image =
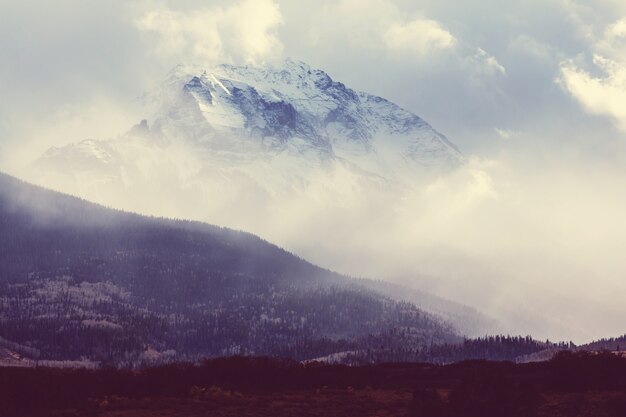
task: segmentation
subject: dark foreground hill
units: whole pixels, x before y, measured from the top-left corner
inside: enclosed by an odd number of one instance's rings
[[[152,218],[111,210],[71,197],[32,186],[0,173],[0,347],[31,360],[77,361],[132,365],[143,362],[162,362],[238,354],[310,359],[337,353],[380,348],[389,336],[415,348],[461,341],[451,325],[409,303],[396,301],[364,286],[359,282],[317,267],[253,235],[199,223]]]
[[[549,362],[518,365],[506,362],[474,361],[445,366],[418,364],[384,364],[360,367],[333,366],[316,363],[305,364],[260,358],[235,357],[212,360],[199,365],[173,365],[137,371],[106,369],[94,371],[41,368],[0,368],[0,415],[16,417],[79,417],[137,417],[160,416],[182,417],[203,416],[229,417],[266,416],[276,417],[297,415],[334,417],[365,416],[409,417],[622,417],[626,415],[626,360],[609,353],[596,354],[564,352]]]

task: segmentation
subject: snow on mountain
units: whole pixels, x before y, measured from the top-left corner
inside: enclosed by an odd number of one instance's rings
[[[255,140],[267,150],[278,152],[287,151],[316,154],[323,159],[335,157],[352,162],[366,170],[385,177],[389,176],[397,165],[452,166],[460,161],[460,153],[449,141],[417,116],[384,99],[349,89],[344,84],[334,81],[322,70],[314,70],[304,63],[288,60],[280,67],[257,68],[223,65],[207,70],[197,67],[178,66],[170,75],[159,98],[162,104],[153,126],[167,135],[190,136],[207,141],[218,148],[222,146],[231,149],[239,145],[236,141],[223,139],[231,136]],[[172,102],[178,111],[172,112]]]
[[[177,66],[157,89],[144,97],[146,111],[152,115],[118,139],[97,141],[87,140],[60,148],[52,148],[42,156],[38,165],[48,171],[67,176],[86,176],[96,182],[133,182],[132,173],[158,166],[157,160],[168,161],[167,153],[185,146],[197,161],[198,171],[209,170],[208,174],[215,174],[215,169],[229,177],[235,170],[272,190],[279,185],[297,189],[338,170],[347,172],[354,176],[402,183],[406,175],[421,169],[446,169],[458,165],[463,158],[454,145],[419,117],[382,98],[355,91],[332,79],[324,72],[297,61],[287,60],[282,65],[263,67],[220,65],[209,68],[197,66]],[[268,182],[265,174],[272,174]]]

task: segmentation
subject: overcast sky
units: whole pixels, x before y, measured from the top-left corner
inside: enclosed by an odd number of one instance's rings
[[[444,1],[440,0],[326,0],[170,1],[114,0],[105,2],[69,0],[24,2],[1,0],[0,27],[0,145],[5,152],[12,142],[28,140],[46,126],[49,141],[77,141],[81,134],[111,136],[128,123],[125,111],[115,112],[120,105],[154,86],[178,62],[262,62],[286,56],[301,59],[353,87],[384,96],[418,113],[460,146],[465,153],[493,153],[509,147],[568,145],[597,148],[607,142],[623,140],[626,123],[626,18],[626,3],[618,0],[531,0],[504,2],[493,0]]]
[[[623,329],[624,257],[626,250],[626,186],[626,3],[622,0],[421,0],[255,0],[231,1],[81,0],[0,1],[0,169],[10,171],[52,145],[116,136],[147,115],[135,114],[133,100],[159,83],[177,63],[213,64],[220,62],[260,64],[288,57],[302,60],[352,87],[385,97],[420,115],[455,143],[468,158],[468,165],[457,174],[432,185],[399,222],[396,239],[392,235],[386,245],[395,247],[394,254],[363,244],[361,254],[372,252],[368,260],[390,258],[378,268],[331,247],[318,247],[324,236],[304,242],[277,234],[268,237],[320,264],[351,273],[381,276],[418,263],[422,272],[444,279],[419,285],[459,300],[490,310],[486,304],[508,303],[512,292],[524,302],[525,293],[516,285],[509,288],[503,282],[539,287],[531,292],[539,309],[567,311],[569,318],[556,317],[549,327],[541,328],[542,316],[526,328],[534,334],[583,339],[611,335]],[[486,277],[497,282],[501,297],[485,296],[474,282]],[[312,236],[321,229],[313,221],[303,228]],[[583,301],[595,314],[579,308]],[[551,295],[537,301],[539,293]]]

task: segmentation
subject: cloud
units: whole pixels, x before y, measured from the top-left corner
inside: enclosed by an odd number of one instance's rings
[[[278,4],[271,0],[244,0],[228,7],[216,7],[186,11],[178,11],[167,8],[151,11],[136,21],[139,30],[158,35],[155,47],[156,53],[166,58],[178,57],[185,62],[209,63],[218,62],[247,63],[261,63],[282,54],[283,45],[277,35],[277,29],[284,21]]]
[[[603,74],[595,76],[583,69],[573,60],[566,60],[561,63],[561,72],[559,82],[567,92],[583,106],[585,110],[593,114],[608,116],[612,118],[619,129],[626,132],[626,63],[614,60],[595,54],[593,58],[593,63]]]
[[[520,132],[513,130],[509,129],[505,129],[497,128],[498,127],[494,128],[494,132],[502,139],[508,140],[511,139],[516,136],[520,135]]]
[[[386,47],[394,51],[403,51],[425,55],[434,51],[448,50],[454,48],[457,44],[458,40],[438,22],[434,20],[418,18],[407,23],[393,22],[383,36]]]
[[[338,42],[345,42],[355,49],[368,49],[372,51],[387,52],[402,56],[415,56],[420,58],[437,52],[454,50],[458,43],[457,39],[445,26],[442,22],[425,16],[417,11],[408,14],[393,2],[380,0],[342,0],[338,2],[325,1],[319,9],[309,28],[309,38],[311,43],[320,46],[329,41]]]
[[[615,23],[611,25],[607,28],[607,36],[609,37],[620,38],[626,38],[626,18],[622,18]]]
[[[105,3],[82,2],[77,0],[58,0],[53,5],[42,1],[22,2],[3,2],[0,18],[0,86],[0,170],[22,162],[20,157],[26,155],[32,160],[37,152],[54,145],[61,145],[91,137],[106,137],[127,129],[131,112],[127,111],[128,103],[150,83],[154,65],[144,65],[146,56],[132,18],[135,3],[115,0]]]
[[[563,59],[560,63],[560,71],[556,82],[590,114],[608,116],[620,130],[626,132],[626,59],[626,18],[611,21],[589,31],[588,53],[582,52],[578,54],[576,58]],[[589,61],[588,56],[593,57]]]
[[[488,54],[487,52],[480,48],[477,48],[477,52],[473,57],[475,61],[483,67],[487,73],[494,74],[499,74],[503,75],[506,73],[506,69],[500,64],[496,58]]]
[[[623,18],[607,26],[603,34],[602,38],[597,41],[594,45],[594,50],[598,53],[617,60],[622,60],[625,55],[626,57],[626,18]]]

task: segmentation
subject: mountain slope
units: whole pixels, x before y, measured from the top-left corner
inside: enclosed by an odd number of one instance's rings
[[[67,360],[85,359],[129,363],[141,361],[184,359],[237,353],[269,355],[308,359],[342,351],[367,348],[370,337],[400,328],[411,329],[411,342],[417,346],[460,339],[450,325],[408,303],[394,301],[352,280],[314,266],[252,235],[199,223],[152,218],[111,210],[71,197],[38,188],[0,174],[0,337],[31,350],[42,359]]]

